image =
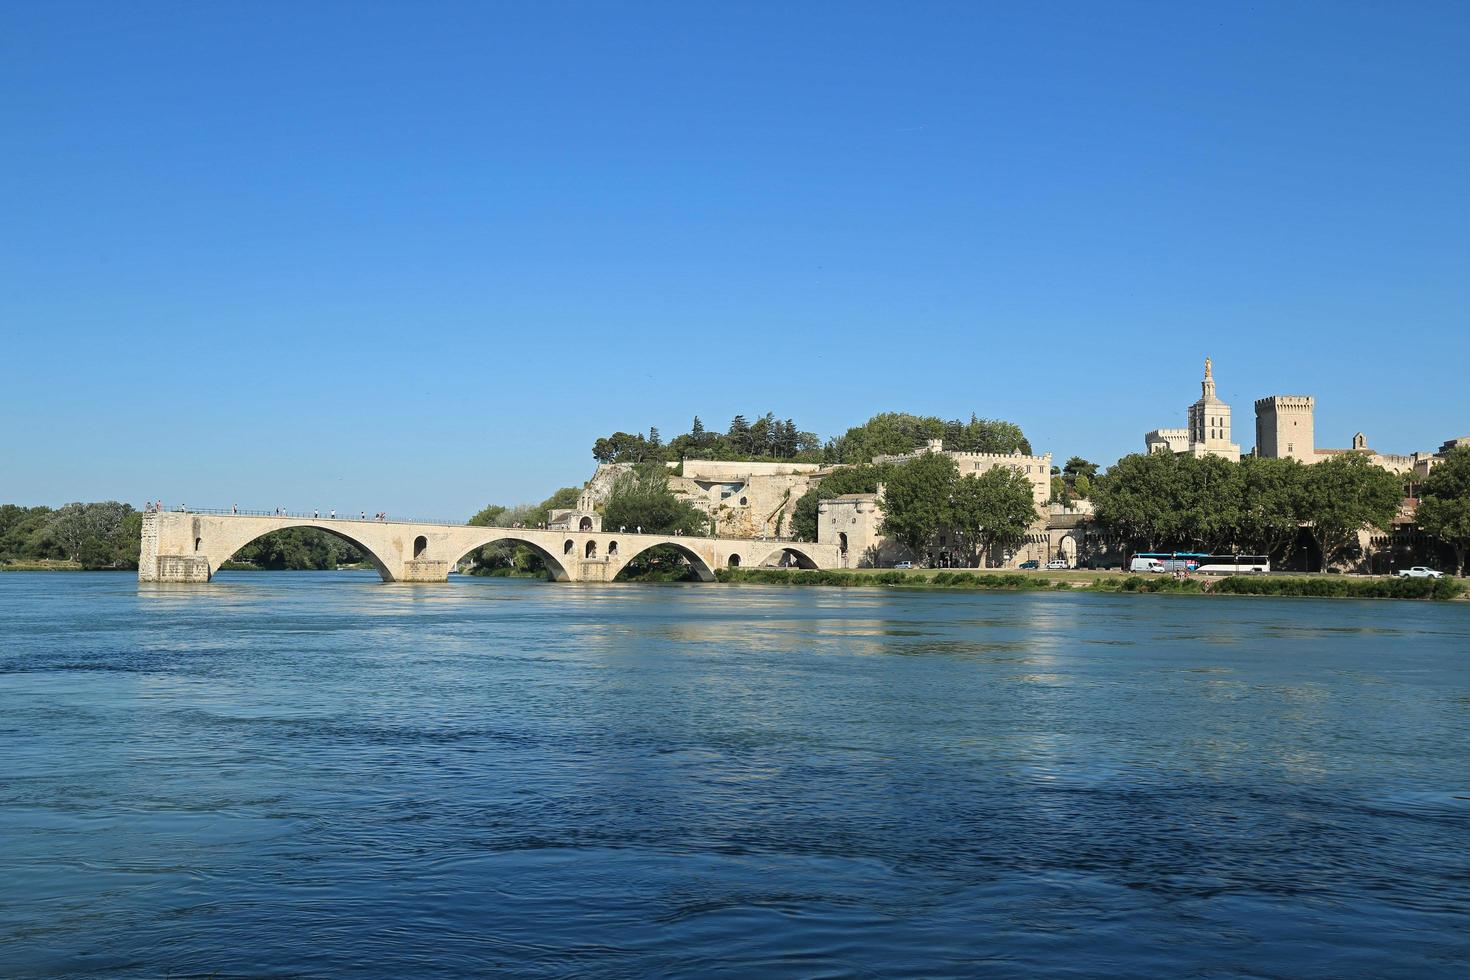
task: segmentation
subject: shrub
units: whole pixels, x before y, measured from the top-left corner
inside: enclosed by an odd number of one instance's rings
[[[1298,597],[1381,598],[1449,600],[1461,594],[1463,586],[1453,579],[1351,578],[1342,576],[1322,577],[1231,576],[1218,581],[1213,591],[1222,593]]]

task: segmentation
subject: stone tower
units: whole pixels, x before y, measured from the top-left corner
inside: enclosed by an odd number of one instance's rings
[[[1231,442],[1231,408],[1217,398],[1211,360],[1207,357],[1205,361],[1201,398],[1188,408],[1188,440],[1189,452],[1194,455],[1216,455],[1232,459],[1239,459],[1239,447]]]
[[[1256,455],[1265,458],[1290,458],[1309,463],[1315,461],[1314,412],[1314,396],[1276,395],[1255,400],[1256,428]]]

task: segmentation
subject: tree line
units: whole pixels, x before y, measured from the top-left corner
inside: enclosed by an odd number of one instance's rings
[[[1125,455],[1094,482],[1090,491],[1098,527],[1131,550],[1257,553],[1279,558],[1289,552],[1303,528],[1312,536],[1326,568],[1344,555],[1365,527],[1390,531],[1406,495],[1406,478],[1377,466],[1363,454],[1347,452],[1310,465],[1293,460],[1244,457],[1238,463],[1217,457],[1161,453]],[[1419,489],[1417,527],[1453,548],[1460,569],[1470,540],[1470,449],[1458,449],[1432,471]]]
[[[0,505],[0,561],[70,561],[88,569],[137,569],[141,534],[141,513],[128,504],[115,501],[88,503],[74,502],[55,509],[45,506],[27,507],[14,504]]]
[[[724,433],[707,430],[698,415],[694,418],[690,430],[665,443],[658,429],[651,426],[647,435],[619,432],[597,439],[592,448],[593,457],[600,463],[676,462],[687,457],[723,460],[821,462],[822,446],[816,434],[799,430],[792,419],[781,420],[770,412],[751,423],[742,415],[737,415]]]
[[[594,441],[592,454],[599,463],[677,462],[688,457],[726,461],[791,461],[823,464],[868,463],[874,456],[907,454],[931,439],[943,439],[946,449],[967,452],[1010,453],[1017,451],[1030,455],[1031,447],[1022,430],[1012,422],[977,418],[973,413],[967,422],[901,413],[881,413],[823,443],[816,434],[799,429],[792,419],[781,420],[770,412],[750,423],[744,415],[737,415],[723,433],[707,429],[697,415],[688,431],[666,442],[656,427],[645,434],[618,431]]]
[[[222,567],[226,569],[306,570],[333,570],[346,565],[362,565],[370,563],[367,554],[349,542],[321,530],[303,527],[285,529],[265,534],[239,549]]]
[[[52,561],[73,563],[87,570],[137,570],[139,560],[142,513],[124,502],[105,501],[88,503],[74,502],[55,509],[45,506],[28,507],[12,504],[0,505],[0,562]],[[308,528],[295,528],[269,533],[241,548],[226,565],[241,568],[319,570],[366,562],[366,556],[351,544],[322,531]]]

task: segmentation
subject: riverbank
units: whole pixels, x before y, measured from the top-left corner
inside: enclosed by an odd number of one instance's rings
[[[0,572],[72,572],[91,571],[136,573],[137,565],[122,564],[114,566],[88,566],[72,559],[9,559],[0,561]]]
[[[1466,598],[1466,583],[1457,579],[1407,579],[1384,577],[1273,575],[1174,578],[1170,576],[1144,576],[1113,572],[1078,570],[1031,573],[997,570],[907,570],[889,569],[799,570],[772,568],[717,569],[717,580],[723,583],[802,586],[885,587],[982,591],[1090,591],[1094,592],[1253,595],[1291,597],[1426,599],[1445,601]]]

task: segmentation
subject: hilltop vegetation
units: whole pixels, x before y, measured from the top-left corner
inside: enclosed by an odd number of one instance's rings
[[[639,463],[652,461],[675,462],[687,458],[733,461],[790,461],[826,464],[870,462],[874,456],[908,453],[931,439],[944,439],[946,449],[969,452],[1031,453],[1031,446],[1019,426],[1007,421],[979,419],[972,414],[968,422],[892,412],[875,415],[868,421],[822,443],[816,434],[799,429],[792,419],[781,420],[769,412],[752,423],[742,415],[735,416],[725,433],[709,431],[697,415],[688,431],[665,442],[657,428],[650,428],[647,435],[619,431],[595,441],[591,451],[597,462]]]
[[[972,414],[968,422],[957,420],[945,421],[933,416],[917,416],[904,413],[891,412],[877,414],[861,425],[848,429],[843,435],[829,439],[824,449],[824,463],[869,463],[877,455],[897,455],[910,452],[932,439],[943,439],[945,450],[962,452],[1031,454],[1032,448],[1020,427],[1009,421],[982,419]]]

